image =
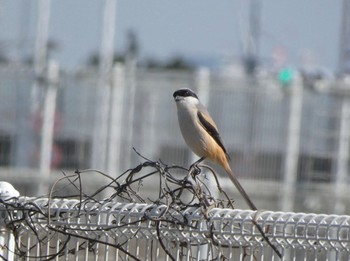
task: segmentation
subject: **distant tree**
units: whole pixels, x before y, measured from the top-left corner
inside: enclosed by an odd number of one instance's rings
[[[163,64],[158,60],[152,57],[150,58],[144,59],[146,60],[142,62],[142,64],[143,66],[149,69],[160,69],[164,68],[164,64]]]
[[[98,53],[97,52],[93,52],[88,58],[86,64],[89,66],[97,66],[99,65],[99,61],[100,57]],[[125,55],[119,54],[114,54],[113,57],[113,62],[119,62],[124,63],[125,61]]]
[[[126,52],[131,55],[136,56],[138,55],[139,51],[139,42],[137,36],[137,35],[134,30],[130,29],[127,33],[127,37]]]
[[[141,64],[145,67],[149,69],[155,69],[176,70],[190,70],[194,69],[194,66],[188,61],[183,57],[179,55],[177,55],[165,61],[161,61],[157,59],[152,57],[147,59],[143,62]]]
[[[9,62],[9,58],[6,56],[5,52],[0,51],[0,63],[5,64],[3,63],[8,63]]]
[[[127,31],[126,38],[126,43],[125,50],[120,53],[114,53],[113,57],[113,61],[114,63],[118,62],[123,63],[125,62],[127,58],[130,58],[130,55],[136,57],[138,54],[139,48],[139,44],[138,40],[137,35],[134,31],[134,30],[131,29]],[[88,57],[87,61],[87,65],[90,66],[98,66],[100,57],[98,52],[94,52]]]
[[[165,69],[178,70],[191,70],[193,69],[193,65],[182,56],[181,56],[178,55],[171,58],[166,62],[164,67]]]
[[[46,44],[47,50],[47,54],[46,61],[50,60],[53,53],[58,52],[62,49],[63,49],[62,45],[58,40],[54,39],[49,39]],[[22,60],[23,63],[27,65],[33,65],[35,61],[34,62],[35,57],[34,59],[35,54],[33,53],[29,54],[31,55],[23,55]]]
[[[183,56],[179,55],[175,55],[167,60],[163,61],[153,57],[147,58],[137,62],[141,66],[149,69],[168,70],[191,70],[195,67],[187,60]],[[140,44],[138,39],[137,34],[133,29],[129,29],[126,34],[126,45],[124,49],[121,53],[115,53],[113,57],[113,62],[118,62],[125,63],[129,59],[135,58],[139,55]],[[86,64],[89,66],[98,66],[100,57],[98,52],[93,52],[88,58]]]

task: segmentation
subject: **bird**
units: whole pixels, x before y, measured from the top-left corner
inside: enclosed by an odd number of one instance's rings
[[[183,88],[173,92],[173,97],[176,103],[177,107],[178,120],[181,132],[184,139],[189,148],[201,158],[191,165],[197,164],[206,159],[208,159],[222,166],[235,186],[243,197],[251,210],[257,211],[257,208],[243,188],[237,178],[234,174],[229,164],[230,158],[224,145],[219,133],[218,128],[205,106],[201,104],[195,92],[187,88]],[[272,248],[278,256],[282,259],[282,255],[265,234],[263,229],[255,220],[254,223],[263,237]]]
[[[218,130],[218,128],[205,106],[201,104],[198,97],[195,92],[187,88],[182,88],[177,90],[173,93],[173,97],[176,103],[179,126],[183,137],[187,145],[200,159],[193,164],[197,164],[207,159],[223,167],[229,177],[248,205],[253,210],[257,210],[257,208],[248,195],[234,174],[230,166],[230,158],[224,145]]]

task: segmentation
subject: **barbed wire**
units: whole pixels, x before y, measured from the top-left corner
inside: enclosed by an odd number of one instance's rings
[[[63,176],[52,185],[48,196],[41,205],[36,203],[40,198],[25,200],[13,199],[0,202],[2,208],[7,214],[6,226],[13,231],[16,240],[15,255],[20,258],[33,258],[43,260],[51,260],[69,253],[74,254],[82,250],[94,252],[98,243],[117,249],[130,258],[137,260],[141,260],[125,247],[128,242],[127,238],[124,242],[114,243],[107,242],[96,233],[92,234],[88,232],[101,230],[105,232],[133,225],[140,226],[131,236],[133,237],[140,232],[142,223],[151,221],[156,231],[158,241],[165,254],[172,260],[176,260],[162,237],[162,227],[167,226],[179,229],[186,227],[194,229],[198,227],[198,223],[193,223],[188,220],[188,210],[199,213],[205,223],[210,220],[210,209],[215,208],[234,208],[234,201],[221,187],[216,173],[211,167],[206,165],[194,166],[189,169],[175,165],[169,166],[160,160],[156,161],[149,160],[135,150],[144,162],[134,168],[128,169],[118,177],[114,178],[98,170],[89,169],[85,170],[77,170],[72,174],[68,175],[63,172]],[[77,226],[75,219],[84,218],[88,224],[92,224],[93,217],[106,208],[110,209],[116,202],[145,204],[149,207],[144,210],[144,215],[140,219],[111,223],[107,225],[97,224],[89,226]],[[107,179],[107,183],[92,191],[84,191],[83,175],[89,175],[89,180],[97,176],[102,176]],[[34,254],[32,250],[39,245],[43,248],[53,240],[57,241],[54,253]],[[58,186],[64,181],[68,181],[69,186],[73,187],[76,192],[68,197],[54,196],[58,193],[62,194],[62,189]],[[65,211],[57,208],[57,200],[70,198],[75,199],[74,207],[70,207]],[[148,180],[157,180],[158,184],[149,196],[143,195],[143,184]],[[253,219],[252,224],[256,226],[261,234],[261,240],[266,241],[279,256],[282,256],[264,233],[268,233]],[[18,240],[25,230],[36,236],[36,242],[31,245],[26,245],[24,240]],[[79,246],[70,247],[70,242],[73,238],[84,240]],[[205,236],[215,245],[216,240],[210,234]],[[219,196],[215,196],[211,190],[216,187]],[[207,179],[213,180],[215,184],[205,184]],[[228,259],[221,253],[220,260]],[[44,227],[50,233],[42,233]],[[157,216],[152,212],[156,206]],[[106,197],[102,199],[98,199],[102,195]],[[199,174],[205,170],[205,175]],[[73,213],[70,209],[74,209]]]

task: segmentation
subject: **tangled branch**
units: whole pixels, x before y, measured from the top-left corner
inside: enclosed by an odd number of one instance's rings
[[[7,217],[6,224],[14,233],[16,240],[15,254],[21,258],[33,258],[43,260],[51,260],[67,254],[76,254],[80,251],[96,252],[99,244],[115,248],[128,257],[135,260],[140,260],[138,256],[131,253],[126,246],[129,240],[111,242],[95,231],[107,232],[131,226],[140,227],[129,237],[135,237],[145,223],[152,224],[156,232],[158,241],[165,254],[172,260],[177,260],[169,248],[169,244],[165,242],[166,237],[162,230],[166,227],[176,230],[198,228],[198,222],[192,222],[185,213],[191,208],[193,212],[199,211],[204,222],[210,222],[210,211],[213,207],[222,208],[233,208],[233,201],[221,187],[216,173],[211,167],[203,165],[199,168],[186,169],[180,166],[169,166],[161,161],[152,161],[135,152],[142,158],[144,162],[114,178],[98,170],[77,170],[71,175],[65,174],[52,185],[49,195],[45,202],[45,208],[35,203],[38,199],[25,200],[13,199],[0,202]],[[99,224],[95,219],[104,211],[109,211],[116,202],[147,204],[142,218],[134,220],[118,216],[108,219],[108,224]],[[62,192],[58,185],[67,180],[68,184],[76,191],[69,197],[76,200],[73,209],[62,210],[57,208],[57,201],[59,197],[54,195]],[[97,176],[101,176],[108,180],[105,184],[92,191],[84,190],[83,176],[88,174],[91,179]],[[144,181],[158,182],[158,186],[148,196],[143,195]],[[36,236],[36,242],[26,246],[25,240],[18,240],[25,230]],[[272,246],[261,227],[255,222],[264,240]],[[82,240],[78,247],[71,245],[72,238]],[[212,175],[215,184],[208,184],[204,181]],[[215,245],[216,241],[209,232],[206,236]],[[40,245],[40,249],[49,250],[38,253],[32,250]],[[85,219],[86,226],[79,226],[77,220]],[[212,191],[215,185],[220,197],[214,196]],[[206,170],[206,176],[198,175],[202,170]],[[102,200],[97,198],[102,195],[106,196]],[[225,259],[224,255],[220,254],[220,258]],[[185,248],[186,244],[179,244]],[[216,228],[210,227],[210,231]],[[154,213],[155,207],[158,212]],[[57,243],[52,245],[53,240]]]

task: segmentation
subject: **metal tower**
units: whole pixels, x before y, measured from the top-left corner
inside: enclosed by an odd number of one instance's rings
[[[339,60],[339,73],[342,74],[350,74],[350,0],[343,0],[342,13],[342,18],[340,36],[340,41]]]

